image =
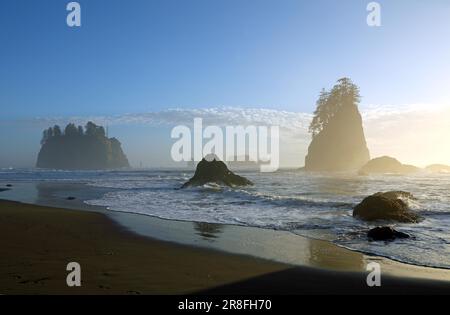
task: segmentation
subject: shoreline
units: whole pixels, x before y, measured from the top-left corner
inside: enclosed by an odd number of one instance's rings
[[[182,245],[141,236],[131,232],[101,213],[47,207],[0,200],[0,257],[9,257],[0,263],[0,293],[5,294],[187,294],[299,294],[320,293],[333,294],[352,293],[373,294],[396,293],[450,293],[450,281],[426,280],[384,276],[381,288],[369,288],[366,284],[366,272],[336,271],[331,268],[314,268],[310,266],[299,267],[244,255],[232,254],[194,246]],[[82,288],[68,288],[64,282],[67,275],[65,268],[70,261],[78,261],[82,267]],[[331,260],[327,263],[336,263],[335,257],[324,242],[316,244],[317,253],[323,252]],[[353,253],[349,260],[362,255]]]
[[[397,276],[450,281],[450,269],[408,263],[382,256],[346,248],[330,241],[317,239],[285,231],[237,225],[207,223],[178,220],[171,220],[143,214],[121,211],[109,210],[105,207],[86,204],[85,200],[96,199],[115,188],[103,188],[89,185],[85,182],[16,182],[12,187],[0,194],[0,200],[8,200],[33,205],[101,213],[113,221],[118,227],[136,235],[170,243],[213,250],[228,254],[249,256],[255,258],[296,266],[304,266],[329,270],[357,272],[366,272],[366,265],[374,261],[381,264],[386,274]],[[75,200],[67,200],[67,196],[76,196]],[[4,181],[0,186],[6,184]]]
[[[409,292],[429,293],[424,288],[437,293],[450,292],[450,270],[409,264],[382,257],[351,250],[328,241],[314,239],[298,235],[288,231],[281,231],[245,226],[170,220],[142,214],[109,210],[105,207],[86,204],[86,200],[95,199],[114,189],[91,186],[84,182],[15,182],[11,189],[0,193],[0,225],[5,204],[12,203],[35,211],[54,211],[56,217],[67,211],[89,217],[91,214],[103,217],[103,225],[112,232],[98,237],[104,242],[111,244],[112,240],[129,241],[132,248],[151,248],[163,246],[171,253],[170,257],[181,255],[181,259],[169,259],[163,263],[177,270],[179,261],[185,261],[184,257],[194,255],[202,262],[191,265],[189,269],[203,269],[203,259],[225,260],[227,264],[238,266],[242,258],[248,268],[235,267],[240,270],[235,273],[223,273],[213,268],[212,272],[220,272],[216,277],[216,282],[198,284],[205,276],[200,272],[188,281],[174,286],[160,285],[166,281],[167,274],[159,280],[160,286],[152,287],[145,284],[152,280],[143,280],[144,284],[134,281],[133,277],[122,275],[122,285],[112,284],[105,287],[117,287],[109,291],[102,288],[91,288],[80,291],[89,294],[131,294],[127,291],[148,294],[191,294],[197,292],[208,294],[220,294],[239,292],[240,288],[247,288],[250,281],[253,294],[276,294],[281,291],[287,294],[296,294],[314,292],[331,294],[343,292],[356,293],[362,292],[371,294],[379,292],[386,293],[391,292],[389,287],[377,291],[371,290],[367,291],[366,280],[367,275],[366,266],[373,261],[380,264],[383,276],[393,285]],[[313,283],[306,283],[300,288],[289,281],[291,277],[304,278],[310,274],[315,276],[324,287],[317,286]],[[75,294],[59,284],[59,291],[24,291],[30,293],[54,293]],[[137,250],[129,254],[134,265],[141,260],[141,250]],[[274,291],[268,292],[261,289],[260,285],[270,285]],[[140,290],[124,290],[129,284],[138,286]],[[353,285],[342,291],[345,287],[338,287],[335,282]],[[20,235],[12,234],[5,239],[20,239]],[[28,221],[28,215],[22,214],[21,221]],[[119,267],[126,275],[129,271],[127,267]],[[144,244],[136,245],[135,239],[141,239]],[[54,249],[46,247],[45,252],[50,253]],[[80,231],[85,231],[85,226],[79,225]],[[8,257],[11,253],[5,252],[1,256]],[[152,263],[150,270],[159,267]],[[70,195],[76,199],[67,200]],[[140,270],[149,266],[139,266]],[[3,279],[7,269],[3,269]],[[182,247],[182,254],[177,254]],[[282,290],[289,287],[291,291]],[[95,282],[100,278],[96,275]],[[40,256],[39,260],[46,260]],[[252,265],[256,263],[256,270]],[[257,269],[260,273],[254,274]],[[125,264],[125,259],[120,264]],[[4,238],[0,231],[0,237]],[[316,280],[308,278],[312,282]]]

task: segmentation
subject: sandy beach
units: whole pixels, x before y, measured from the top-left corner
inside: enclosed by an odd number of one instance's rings
[[[369,288],[366,284],[366,274],[362,272],[347,272],[308,267],[300,267],[242,255],[235,255],[213,250],[161,241],[137,235],[124,229],[102,213],[98,213],[32,205],[9,201],[0,201],[0,293],[5,294],[191,294],[195,293],[210,294],[274,294],[353,293],[375,294],[386,293],[443,293],[450,293],[450,281],[422,280],[385,276],[380,288]],[[82,270],[82,287],[70,289],[66,284],[66,265],[73,261],[80,263]],[[420,276],[420,269],[424,278],[428,274],[430,278],[444,279],[449,276],[446,270],[412,267],[410,275]],[[352,252],[347,263],[352,266],[352,260],[361,258],[362,254]],[[389,263],[391,271],[401,269],[401,264]],[[329,251],[325,245],[322,250]],[[335,262],[342,264],[342,259]]]

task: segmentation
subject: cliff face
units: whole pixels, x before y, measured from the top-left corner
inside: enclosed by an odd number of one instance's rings
[[[315,129],[313,133],[313,139],[308,149],[308,153],[305,159],[305,170],[310,171],[330,171],[334,172],[343,171],[351,171],[358,170],[370,160],[370,157],[365,138],[363,127],[362,118],[358,109],[359,95],[359,89],[348,79],[341,79],[331,92],[326,94],[324,92],[319,101],[316,117],[312,125]]]
[[[120,142],[114,138],[107,138],[103,132],[97,132],[83,133],[81,128],[79,133],[64,134],[48,135],[43,139],[36,166],[39,168],[68,170],[94,170],[113,169],[129,167],[128,159],[122,150]],[[94,125],[97,130],[102,130],[103,128]]]

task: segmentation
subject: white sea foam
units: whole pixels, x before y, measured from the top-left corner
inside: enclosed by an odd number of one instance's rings
[[[251,226],[264,228],[285,230],[302,235],[329,240],[348,248],[389,257],[410,263],[446,268],[450,268],[450,176],[422,174],[415,176],[376,176],[372,177],[312,175],[294,171],[266,174],[246,172],[243,174],[255,183],[254,187],[233,189],[209,184],[202,187],[187,189],[178,189],[193,173],[178,171],[83,172],[58,172],[5,170],[0,173],[0,181],[61,181],[83,182],[94,188],[101,188],[107,191],[101,199],[87,200],[88,204],[108,207],[108,209],[142,214],[168,219]],[[365,197],[377,191],[403,190],[413,193],[418,200],[409,201],[412,209],[426,218],[420,224],[398,224],[396,228],[412,235],[412,239],[398,241],[387,244],[367,241],[366,231],[373,226],[352,217],[352,208]]]

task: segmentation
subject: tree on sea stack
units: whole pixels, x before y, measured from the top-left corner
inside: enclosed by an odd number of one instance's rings
[[[305,170],[310,171],[351,171],[358,170],[370,160],[369,152],[365,139],[361,115],[358,109],[360,98],[359,88],[348,78],[341,78],[331,91],[322,90],[317,103],[317,107],[312,121],[309,130],[312,136],[312,141],[308,149],[308,153],[305,159]]]

